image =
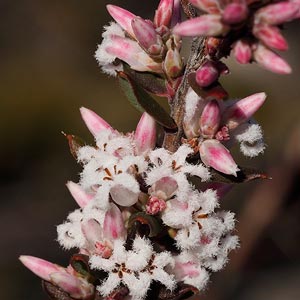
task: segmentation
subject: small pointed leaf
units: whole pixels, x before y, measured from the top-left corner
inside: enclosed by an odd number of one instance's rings
[[[77,153],[80,148],[84,146],[85,146],[85,142],[80,138],[74,135],[64,133],[64,132],[61,133],[67,138],[70,150],[71,153],[73,157],[77,160]]]
[[[142,112],[146,111],[149,115],[153,117],[156,121],[164,127],[170,130],[176,130],[177,127],[174,121],[169,115],[150,95],[142,88],[129,76],[123,72],[119,72],[118,75],[120,85],[126,96],[132,105],[138,110]]]
[[[232,183],[242,183],[252,181],[258,179],[272,179],[267,174],[261,171],[254,169],[245,167],[241,167],[239,166],[240,171],[237,172],[237,177],[233,176],[224,174],[215,170],[211,169],[211,175],[212,173],[211,181],[215,182]]]

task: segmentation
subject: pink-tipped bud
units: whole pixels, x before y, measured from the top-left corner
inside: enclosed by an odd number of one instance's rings
[[[157,214],[162,211],[166,208],[166,202],[162,199],[155,197],[150,197],[150,198],[146,206],[146,212],[149,214],[153,215]]]
[[[69,294],[72,298],[77,299],[87,299],[91,297],[94,293],[94,286],[91,284],[86,280],[84,278],[76,277],[67,273],[54,273],[50,275],[51,279],[52,284],[53,283]]]
[[[163,47],[163,43],[160,36],[157,34],[152,24],[139,17],[136,17],[136,18],[132,20],[132,27],[136,38],[142,48],[150,54],[153,55],[160,55],[162,51]]]
[[[141,154],[149,151],[154,149],[156,142],[156,123],[154,119],[148,114],[144,112],[141,117],[139,122],[136,128],[134,138],[136,146],[136,150],[138,154]]]
[[[199,151],[201,159],[204,164],[213,168],[218,171],[228,175],[232,175],[236,176],[239,169],[237,165],[233,159],[228,149],[217,140],[208,139],[201,143],[200,147],[200,151]]]
[[[171,22],[171,27],[174,27],[177,23],[181,22],[181,0],[174,0],[173,9],[172,17]]]
[[[173,8],[173,0],[161,0],[155,13],[154,20],[154,24],[156,28],[163,26],[169,27],[172,16]]]
[[[173,78],[180,76],[182,71],[183,65],[182,59],[179,52],[177,48],[173,49],[169,49],[167,52],[163,65],[164,70],[168,77]]]
[[[253,114],[262,106],[265,101],[266,97],[266,95],[263,91],[262,93],[257,93],[242,99],[237,102],[228,108],[224,113],[223,120],[224,122],[228,127],[231,130],[250,119]]]
[[[211,100],[206,104],[204,108],[199,122],[200,126],[200,130],[203,137],[206,138],[213,138],[218,129],[219,129],[221,117],[219,105],[217,101],[215,100]]]
[[[201,87],[206,87],[217,81],[219,77],[219,71],[215,63],[214,63],[210,61],[206,61],[202,66],[200,66],[196,72],[196,76],[195,79],[197,84]]]
[[[241,2],[242,3],[231,3],[226,6],[224,10],[222,15],[222,19],[224,23],[232,25],[232,24],[236,24],[240,23],[246,19],[248,15],[248,7],[245,3]]]
[[[299,4],[298,4],[294,2],[283,1],[285,2],[280,2],[275,4],[271,4],[264,7],[258,10],[255,15],[255,23],[267,23],[271,25],[276,25],[284,23],[292,20],[295,19],[299,10]]]
[[[77,184],[71,181],[68,181],[66,185],[70,192],[72,196],[80,207],[83,208],[92,200],[93,196],[89,194],[88,194]]]
[[[261,44],[258,44],[257,48],[256,49],[253,53],[254,58],[257,63],[264,68],[275,73],[282,74],[289,74],[293,71],[292,70],[288,63],[278,55],[276,54],[272,51],[268,49]]]
[[[216,0],[189,0],[190,3],[194,6],[198,8],[203,11],[213,14],[218,14],[220,11],[219,7]]]
[[[80,111],[81,115],[83,120],[91,133],[96,137],[96,135],[100,133],[103,130],[108,130],[106,129],[113,130],[111,126],[104,120],[94,112],[92,110],[82,107],[81,106]]]
[[[288,49],[288,45],[286,40],[285,39],[281,34],[280,30],[277,27],[264,24],[259,24],[256,26],[254,26],[253,33],[256,37],[262,41],[266,46],[279,50],[284,51]]]
[[[58,272],[66,272],[64,268],[52,263],[42,259],[36,257],[24,255],[23,255],[19,257],[20,260],[28,269],[41,278],[47,281],[50,281],[50,274]]]
[[[215,36],[224,35],[228,32],[229,28],[227,25],[223,24],[221,20],[221,16],[217,15],[212,15],[206,14],[208,15],[203,15],[183,22],[175,26],[172,33],[182,36]]]
[[[248,41],[244,40],[239,40],[234,44],[233,49],[233,54],[236,60],[241,64],[245,64],[249,63],[252,57],[252,50],[250,45]]]
[[[132,20],[137,17],[136,16],[130,12],[120,7],[113,5],[109,4],[111,5],[107,5],[106,7],[109,13],[116,22],[127,32],[130,36],[135,37],[131,24]]]
[[[137,42],[132,40],[128,38],[124,38],[119,36],[111,36],[111,43],[106,44],[105,50],[108,54],[116,57],[130,65],[131,68],[137,71],[149,71],[161,73],[161,63],[156,62],[139,46]]]

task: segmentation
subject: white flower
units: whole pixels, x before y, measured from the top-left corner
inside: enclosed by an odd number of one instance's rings
[[[149,240],[137,236],[133,242],[132,250],[125,250],[124,241],[116,240],[114,244],[114,248],[112,256],[108,259],[97,256],[92,256],[90,259],[91,268],[102,270],[108,273],[108,277],[97,288],[100,293],[104,296],[108,296],[116,288],[122,283],[129,289],[129,294],[133,300],[137,300],[144,299],[152,281],[158,281],[172,291],[175,285],[174,276],[167,273],[164,269],[168,266],[173,266],[174,262],[171,254],[167,252],[155,253]]]
[[[193,149],[186,145],[181,145],[175,153],[171,153],[164,148],[160,148],[152,151],[149,155],[149,159],[153,166],[147,171],[146,182],[150,186],[161,179],[165,177],[169,177],[177,182],[178,188],[176,192],[177,197],[179,201],[185,201],[184,199],[187,193],[192,187],[187,179],[187,175],[198,176],[203,182],[209,179],[210,175],[207,168],[206,168],[201,164],[195,165],[189,164],[186,160],[187,156],[193,153]]]

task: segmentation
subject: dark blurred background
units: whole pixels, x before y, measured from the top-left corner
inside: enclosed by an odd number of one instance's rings
[[[139,117],[138,113],[128,105],[113,79],[102,75],[93,56],[101,37],[102,26],[110,20],[104,6],[109,3],[120,5],[144,17],[152,17],[155,7],[159,1],[106,1],[36,0],[18,1],[0,0],[0,83],[1,97],[0,124],[1,138],[0,157],[1,179],[0,184],[1,194],[0,224],[1,232],[0,269],[1,299],[30,300],[47,299],[42,291],[39,280],[18,262],[18,256],[22,254],[34,255],[64,265],[68,263],[69,253],[62,250],[56,241],[56,228],[76,206],[65,187],[67,179],[77,181],[80,169],[69,153],[66,141],[61,131],[82,136],[88,141],[93,141],[80,118],[79,107],[83,106],[93,109],[116,128],[122,131],[132,131]],[[238,156],[237,163],[252,166],[258,166],[266,171],[273,177],[273,181],[255,182],[236,187],[222,202],[222,206],[237,213],[238,219],[238,233],[241,238],[241,249],[230,255],[231,261],[226,270],[214,276],[208,290],[203,292],[199,299],[223,300],[228,299],[258,300],[263,299],[300,299],[300,242],[300,206],[299,202],[300,170],[300,60],[299,21],[288,25],[285,33],[290,45],[290,51],[284,55],[293,67],[294,73],[290,76],[279,76],[260,69],[257,65],[242,67],[228,60],[232,73],[222,80],[232,97],[243,97],[255,92],[264,91],[268,94],[268,100],[256,117],[263,127],[268,146],[264,156],[251,160]]]

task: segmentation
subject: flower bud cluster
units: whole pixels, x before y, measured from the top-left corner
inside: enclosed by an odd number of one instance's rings
[[[299,1],[289,1],[285,0],[279,1],[268,1],[250,0],[234,1],[212,0],[189,0],[190,3],[201,11],[206,13],[200,16],[186,21],[178,25],[173,29],[173,33],[183,36],[200,36],[213,37],[221,40],[225,38],[231,42],[234,57],[239,63],[244,64],[254,61],[264,68],[270,71],[281,74],[290,74],[291,68],[287,62],[272,50],[287,51],[288,45],[280,30],[282,24],[291,21],[300,17],[300,5]],[[208,38],[207,44],[211,43]],[[227,52],[222,55],[226,56]]]
[[[245,156],[253,157],[264,151],[264,144],[262,140],[262,134],[259,125],[255,124],[250,120],[253,114],[261,107],[264,102],[266,97],[265,93],[257,93],[233,103],[225,102],[221,100],[209,99],[200,98],[193,90],[190,90],[187,96],[186,103],[186,114],[184,120],[184,128],[188,143],[194,146],[195,151],[199,151],[200,157],[203,163],[224,174],[237,176],[239,169],[227,148],[233,145],[232,139],[241,142],[241,150]],[[251,134],[247,134],[250,130]]]
[[[183,60],[180,54],[181,46],[181,39],[172,33],[171,29],[180,19],[180,6],[178,1],[168,0],[161,0],[155,13],[154,20],[146,20],[122,8],[112,5],[107,5],[107,9],[110,14],[116,23],[112,23],[108,26],[106,26],[103,35],[103,41],[98,47],[95,56],[100,65],[105,73],[115,76],[117,71],[123,70],[122,62],[128,64],[132,70],[147,72],[152,72],[166,77],[167,83],[170,93],[174,93],[173,89],[177,86],[183,71],[184,65]]]

